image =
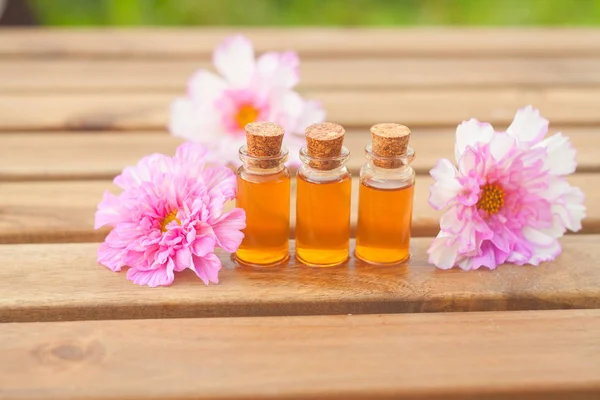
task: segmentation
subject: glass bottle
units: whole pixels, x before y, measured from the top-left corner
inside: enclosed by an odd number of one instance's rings
[[[288,157],[288,150],[281,146],[283,135],[283,129],[275,124],[267,123],[251,123],[246,128],[248,145],[240,147],[239,154],[242,165],[237,172],[237,185],[236,206],[246,210],[246,227],[243,231],[245,236],[235,256],[236,260],[244,265],[264,267],[275,265],[286,261],[289,257],[290,178],[289,170],[284,165]],[[268,135],[274,132],[279,135]]]
[[[372,143],[366,146],[365,151],[367,161],[362,167],[360,173],[359,200],[359,208],[356,238],[356,257],[368,263],[381,264],[394,264],[406,261],[409,257],[410,236],[414,191],[415,173],[410,165],[414,158],[414,150],[408,146],[410,131],[407,127],[395,124],[379,124],[371,127]]]
[[[343,263],[348,259],[349,251],[350,223],[351,177],[345,165],[350,153],[342,144],[345,131],[340,125],[329,123],[312,125],[306,130],[307,146],[300,149],[300,158],[303,164],[297,174],[296,244],[296,258],[305,265],[324,267],[333,266]]]

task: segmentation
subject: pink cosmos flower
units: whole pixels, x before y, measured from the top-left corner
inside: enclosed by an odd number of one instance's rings
[[[187,96],[176,99],[172,105],[169,126],[171,134],[208,146],[213,161],[239,165],[238,150],[245,142],[244,128],[247,123],[258,121],[269,121],[281,125],[286,131],[284,142],[289,149],[291,163],[299,165],[298,152],[304,141],[303,131],[307,126],[324,121],[325,113],[319,102],[304,100],[293,88],[299,81],[299,59],[297,53],[289,51],[281,53],[271,52],[265,53],[255,60],[253,46],[250,40],[242,36],[235,36],[227,39],[217,47],[213,55],[213,62],[221,77],[206,70],[199,70],[189,79]]]
[[[443,269],[459,266],[462,270],[473,270],[482,266],[492,269],[504,262],[537,265],[541,262],[554,259],[562,250],[558,239],[568,229],[574,231],[581,229],[581,221],[585,217],[584,194],[580,189],[570,185],[564,177],[576,170],[575,152],[568,138],[559,133],[545,139],[549,122],[540,115],[539,111],[529,106],[519,110],[506,132],[495,132],[491,125],[472,119],[459,125],[456,132],[455,156],[458,164],[458,169],[447,159],[440,160],[430,173],[436,182],[430,187],[430,204],[436,209],[448,208],[439,221],[441,230],[428,250],[430,262]]]
[[[218,273],[222,266],[219,259],[214,253],[216,247],[220,247],[229,252],[237,251],[244,235],[240,230],[245,228],[245,212],[239,208],[223,213],[224,203],[235,198],[236,180],[232,171],[225,167],[204,167],[208,150],[202,145],[187,143],[179,147],[174,157],[156,154],[145,157],[135,166],[126,168],[113,182],[124,190],[118,197],[106,191],[95,215],[95,229],[106,225],[114,227],[98,249],[98,262],[114,271],[118,271],[124,266],[129,266],[127,278],[137,284],[150,286],[169,285],[174,281],[174,273],[189,268],[206,284],[218,282]]]

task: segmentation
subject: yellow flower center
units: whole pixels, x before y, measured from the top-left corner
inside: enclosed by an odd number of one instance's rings
[[[501,187],[496,184],[485,184],[481,189],[481,194],[479,199],[477,203],[477,207],[482,210],[486,211],[490,215],[497,213],[501,209],[504,204],[504,200],[505,194]]]
[[[164,219],[161,222],[161,231],[166,233],[167,229],[167,225],[173,221],[176,221],[180,226],[181,222],[176,218],[178,210],[173,210],[173,211],[166,215]]]
[[[244,105],[240,107],[236,116],[235,119],[240,129],[243,129],[248,123],[255,122],[259,114],[259,110],[254,107],[255,106],[249,105]]]

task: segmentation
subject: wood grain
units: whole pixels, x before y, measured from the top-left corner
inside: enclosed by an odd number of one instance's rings
[[[159,29],[146,28],[134,29],[71,29],[67,30],[40,28],[36,29],[4,29],[0,38],[0,56],[18,58],[32,57],[95,58],[181,58],[208,59],[214,48],[228,36],[241,33],[253,40],[257,52],[295,50],[304,58],[327,58],[364,56],[381,57],[416,56],[457,57],[487,57],[510,56],[539,57],[594,57],[600,53],[600,34],[599,30],[576,28],[549,29],[465,28],[411,28],[405,29],[383,28],[370,29],[352,28],[199,28]]]
[[[599,352],[600,311],[596,310],[514,312],[300,317],[80,322],[0,325],[0,350],[4,355],[0,370],[4,399],[76,398],[81,399],[121,399],[125,398],[184,399],[401,399],[454,400],[458,399],[589,400],[600,397]]]
[[[531,103],[540,109],[543,115],[557,125],[600,125],[600,116],[597,111],[600,107],[600,89],[591,88],[546,88],[448,89],[362,90],[309,90],[304,93],[309,98],[321,100],[328,113],[328,119],[349,127],[366,127],[381,121],[398,121],[410,126],[454,126],[466,119],[473,118],[507,126],[512,120],[517,109]],[[31,130],[151,130],[164,129],[167,123],[170,103],[178,93],[93,93],[76,93],[0,94],[0,131]]]
[[[341,89],[354,88],[369,89],[478,87],[517,86],[521,87],[592,86],[600,84],[600,61],[596,58],[436,58],[361,58],[342,59],[307,59],[301,61],[300,70],[301,79],[299,87],[303,89]],[[130,91],[167,92],[172,93],[184,90],[186,82],[193,72],[201,68],[212,68],[211,63],[206,61],[170,59],[142,60],[82,59],[57,58],[34,60],[3,60],[0,64],[0,89],[3,93],[14,92],[34,93],[55,91],[66,92],[117,92]]]
[[[125,166],[136,164],[141,157],[157,152],[173,156],[177,147],[182,141],[178,138],[171,137],[167,132],[147,131],[139,134],[126,135],[121,132],[108,132],[88,134],[84,132],[58,132],[51,135],[41,132],[24,134],[20,133],[0,135],[0,181],[48,180],[111,179],[122,171]],[[439,158],[453,158],[454,136],[454,128],[415,128],[411,137],[411,145],[416,149],[417,157],[412,165],[418,174],[427,174]],[[600,150],[600,128],[556,127],[551,126],[550,134],[560,131],[571,138],[574,146],[577,150],[578,172],[600,172],[600,160],[597,155]],[[353,173],[357,174],[364,161],[364,147],[370,139],[367,129],[347,131],[344,144],[350,149],[352,155],[347,165]]]
[[[95,211],[104,191],[107,190],[118,193],[118,189],[109,181],[94,181],[32,182],[0,182],[0,243],[49,243],[102,241],[108,232],[105,228],[96,232],[93,228]],[[430,177],[418,177],[415,189],[412,230],[413,236],[434,236],[439,230],[439,219],[442,213],[432,209],[427,202],[429,195],[429,187],[432,182]],[[586,203],[589,209],[580,233],[600,233],[600,208],[594,206],[600,203],[600,174],[577,174],[569,178],[570,183],[581,188],[586,194]],[[354,178],[351,221],[351,234],[354,235],[358,206],[358,180]],[[292,188],[291,234],[293,238],[295,219],[295,192]]]
[[[235,268],[228,255],[219,253],[225,267],[220,273],[220,284],[206,287],[190,270],[179,274],[171,287],[154,289],[137,286],[126,280],[125,272],[115,273],[97,264],[96,257],[97,244],[36,244],[0,246],[0,322],[112,319],[214,317],[388,313],[458,311],[483,311],[587,308],[600,308],[600,270],[597,266],[599,235],[574,235],[562,238],[563,252],[556,261],[537,266],[502,266],[494,271],[485,270],[466,272],[458,270],[441,271],[428,264],[426,250],[431,241],[430,237],[413,239],[411,246],[412,257],[407,265],[392,267],[372,266],[353,260],[342,267],[323,269],[305,267],[292,260],[284,266],[264,269]]]

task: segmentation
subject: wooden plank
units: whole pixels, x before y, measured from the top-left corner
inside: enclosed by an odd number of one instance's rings
[[[556,125],[600,125],[600,116],[597,111],[600,107],[600,89],[588,88],[551,88],[545,89],[525,88],[480,89],[410,89],[394,91],[376,90],[312,90],[305,93],[308,98],[321,100],[328,113],[328,119],[350,127],[365,127],[381,121],[398,121],[410,126],[454,126],[464,120],[472,117],[498,124],[509,124],[518,108],[532,103]],[[0,94],[0,131],[33,130],[146,130],[164,129],[167,122],[170,104],[177,93],[99,93],[73,94],[39,93],[35,94]]]
[[[0,325],[0,346],[5,362],[0,365],[4,399],[64,398],[93,399],[151,398],[156,399],[420,399],[435,400],[478,399],[591,399],[600,397],[600,352],[600,311],[595,310],[513,312],[301,317],[108,321]]]
[[[600,34],[599,30],[576,28],[549,29],[465,28],[409,28],[405,29],[385,28],[362,29],[358,28],[204,28],[154,29],[150,28],[130,29],[72,29],[66,30],[42,28],[38,29],[4,29],[0,41],[0,55],[4,57],[123,58],[209,58],[214,48],[229,35],[241,33],[252,39],[258,52],[294,49],[307,58],[324,57],[328,58],[365,56],[388,57],[406,56],[493,57],[503,56],[552,57],[569,57],[573,56],[594,57],[600,53]]]
[[[0,181],[49,180],[111,179],[122,171],[125,166],[134,165],[143,156],[157,152],[170,155],[174,154],[176,147],[183,141],[164,132],[151,132],[129,135],[118,132],[112,132],[88,134],[84,132],[60,132],[50,135],[42,132],[25,134],[21,133],[0,135]],[[427,174],[438,159],[444,157],[453,159],[454,128],[415,128],[412,133],[411,144],[418,153],[413,165],[418,174]],[[578,172],[600,172],[600,160],[597,155],[600,150],[600,141],[599,128],[585,128],[571,127],[555,128],[551,126],[551,133],[561,131],[571,138],[574,146],[578,151]],[[353,173],[357,174],[364,161],[364,146],[369,141],[368,128],[358,130],[350,130],[346,133],[345,144],[353,154],[347,165]]]
[[[114,187],[110,181],[95,181],[26,182],[0,183],[0,243],[46,243],[102,241],[109,230],[104,229],[97,231],[93,230],[94,214],[105,189],[118,193],[118,188]],[[434,236],[439,230],[439,219],[442,213],[432,209],[427,202],[429,195],[429,187],[432,182],[430,177],[418,177],[415,189],[415,198],[413,211],[412,236]],[[586,193],[586,203],[589,208],[580,233],[600,233],[600,207],[593,206],[600,203],[600,174],[577,174],[569,178],[570,183],[579,187]],[[358,206],[358,180],[354,178],[351,223],[354,236]],[[292,188],[291,234],[293,238],[295,221],[295,196]]]
[[[516,86],[527,87],[587,86],[600,84],[600,58],[546,58],[542,59],[518,58],[407,58],[397,59],[354,58],[350,59],[309,59],[301,61],[301,89],[339,89],[358,88],[365,89],[478,87]],[[80,92],[165,91],[174,92],[183,91],[188,77],[199,68],[212,68],[210,63],[205,61],[163,59],[145,60],[67,59],[65,58],[34,60],[3,60],[0,64],[0,90],[5,93],[12,92],[24,92],[29,93],[59,91]]]
[[[206,287],[190,270],[180,273],[171,287],[154,289],[137,286],[125,279],[125,272],[114,273],[96,263],[96,243],[1,245],[0,250],[0,322],[114,319],[216,317],[388,313],[462,311],[488,311],[586,308],[600,308],[600,270],[597,266],[599,235],[579,235],[562,238],[563,252],[555,261],[544,263],[538,267],[506,265],[492,271],[485,269],[471,273],[458,270],[441,271],[428,264],[426,250],[432,238],[415,238],[411,243],[412,258],[406,265],[390,267],[371,266],[352,259],[346,265],[335,268],[309,268],[298,264],[293,257],[285,266],[264,269],[236,268],[228,255],[218,252],[225,267],[220,274],[220,284]]]

